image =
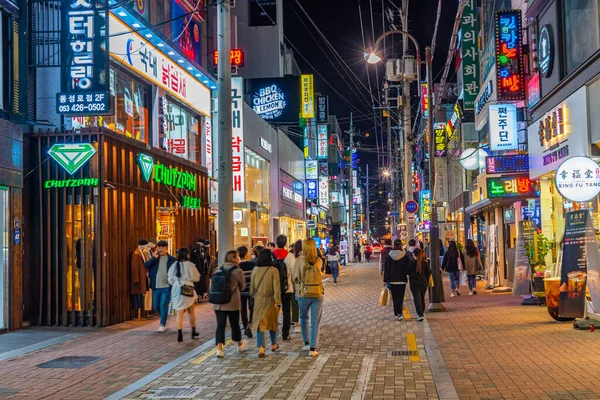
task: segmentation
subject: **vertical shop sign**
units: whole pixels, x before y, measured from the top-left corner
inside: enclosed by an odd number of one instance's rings
[[[206,118],[204,133],[204,143],[205,149],[204,160],[204,164],[208,171],[208,176],[213,177],[212,145],[212,139],[211,120],[208,118]]]
[[[446,155],[447,143],[447,137],[444,123],[436,123],[434,128],[435,136],[435,157],[443,157]]]
[[[525,99],[525,90],[523,58],[521,40],[521,10],[504,10],[496,12],[495,38],[496,42],[497,85],[498,91],[497,96],[499,101],[506,100],[516,101]]]
[[[301,85],[302,101],[301,118],[314,118],[315,114],[314,99],[314,88],[313,75],[312,74],[308,75],[301,75]]]
[[[61,49],[61,92],[57,94],[57,113],[63,115],[93,115],[110,114],[108,67],[108,0],[62,0],[61,6],[62,16]]]
[[[306,179],[318,179],[318,162],[315,160],[307,160],[305,161],[306,171]]]
[[[512,104],[494,104],[489,106],[490,143],[490,149],[493,151],[514,150],[518,150],[517,117],[517,112],[516,105]]]
[[[307,183],[307,199],[311,199],[311,200],[319,198],[318,192],[318,181],[315,179],[311,179],[306,181]]]
[[[461,22],[462,42],[461,48],[463,84],[463,109],[470,110],[474,109],[475,101],[479,91],[479,58],[477,42],[477,22],[476,18],[477,14],[476,0],[465,0]]]
[[[529,260],[525,249],[528,243],[534,242],[534,236],[536,229],[534,221],[528,220],[524,221],[519,221],[516,248],[516,252],[514,268],[513,297],[514,296],[528,295],[530,291],[531,272]]]
[[[318,139],[317,156],[318,159],[327,159],[328,156],[327,151],[328,146],[327,129],[327,125],[318,125],[317,131],[318,135]]]
[[[317,99],[317,123],[321,123],[326,124],[328,123],[329,112],[328,111],[328,96],[318,96]]]
[[[328,163],[325,161],[320,161],[319,164],[319,177],[328,177],[329,173]]]
[[[429,105],[428,100],[429,102],[428,91],[428,87],[427,83],[421,83],[421,116],[423,117],[427,117],[428,115]]]
[[[319,180],[319,204],[321,207],[326,209],[329,208],[329,182],[328,177],[320,177]]]
[[[431,204],[431,194],[430,190],[421,190],[420,193],[420,216],[421,222],[430,221],[431,219],[431,211],[432,213]]]
[[[233,199],[234,203],[245,202],[245,168],[243,132],[243,82],[242,78],[232,78],[232,87],[231,91],[232,99],[232,163],[233,185]]]
[[[580,210],[566,213],[566,224],[564,237],[560,287],[560,295],[558,316],[562,318],[578,318],[583,317],[586,297],[587,265],[597,265],[600,260],[595,232],[591,219],[589,210]],[[597,281],[594,273],[594,290],[597,295]],[[597,267],[593,268],[597,272]]]

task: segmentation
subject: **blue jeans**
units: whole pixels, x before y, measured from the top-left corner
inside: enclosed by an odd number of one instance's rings
[[[310,348],[314,349],[318,348],[319,333],[322,310],[323,298],[306,298],[302,297],[298,299],[299,306],[301,330],[303,342],[310,344]],[[309,309],[310,311],[310,340],[309,337]]]
[[[460,284],[460,271],[456,271],[452,272],[448,272],[448,273],[450,279],[450,283],[451,291],[453,292],[459,288]]]
[[[468,281],[469,290],[472,291],[475,289],[476,289],[476,275],[467,275]]]
[[[332,273],[332,277],[335,284],[339,275],[339,266],[338,261],[330,261],[330,268]]]
[[[160,313],[160,326],[166,326],[168,313],[169,305],[171,294],[171,288],[158,288],[153,291],[153,308]]]
[[[265,333],[267,332],[263,332],[259,329],[257,332],[257,337],[256,335],[257,341],[257,346],[260,347],[264,347],[266,346],[266,342]],[[269,331],[271,343],[271,345],[275,345],[277,340],[277,332],[275,331]]]

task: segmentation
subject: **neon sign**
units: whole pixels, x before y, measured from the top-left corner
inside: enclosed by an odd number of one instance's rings
[[[79,143],[75,144],[54,144],[48,151],[49,156],[57,162],[67,172],[72,175],[84,165],[89,160],[96,154],[97,150],[89,143]]]
[[[496,11],[495,39],[496,43],[497,81],[498,91],[498,100],[523,100],[525,96],[523,57],[521,43],[521,10]]]
[[[89,187],[93,187],[98,186],[99,180],[98,178],[87,178],[85,179],[74,179],[52,180],[47,180],[44,185],[44,188],[48,189],[53,188],[82,187],[86,186]]]
[[[434,128],[435,136],[435,157],[443,157],[446,155],[447,139],[444,123],[436,123]]]
[[[230,61],[232,66],[244,67],[244,53],[242,49],[231,49],[230,54]],[[214,49],[213,56],[213,62],[214,66],[218,66],[218,51]]]
[[[169,167],[163,164],[157,164],[155,165],[152,157],[141,152],[136,159],[144,180],[148,182],[154,171],[153,179],[156,183],[160,183],[180,189],[195,191],[197,186],[197,176],[191,173],[177,170],[178,168]]]
[[[287,105],[284,92],[275,84],[268,86],[260,89],[253,94],[252,101],[253,111],[266,120],[272,120],[280,117],[283,113]]]
[[[421,116],[423,117],[427,117],[428,115],[429,105],[428,100],[429,102],[428,95],[428,87],[427,83],[422,83],[421,86]]]
[[[524,173],[529,171],[529,155],[511,155],[509,156],[490,156],[486,157],[486,173],[491,174],[514,173]]]
[[[532,182],[528,176],[524,176],[514,176],[491,178],[487,178],[487,190],[488,198],[525,197],[523,198],[532,197],[537,197],[537,194]]]
[[[182,196],[182,199],[181,204],[182,208],[195,209],[200,209],[201,207],[201,201],[199,198],[188,196]]]

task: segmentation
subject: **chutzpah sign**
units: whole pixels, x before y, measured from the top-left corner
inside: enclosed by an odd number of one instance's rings
[[[179,171],[177,167],[173,168],[162,164],[154,164],[153,158],[147,154],[140,153],[136,159],[144,180],[148,182],[152,176],[155,183],[160,183],[180,189],[195,191],[197,187],[197,175],[187,172]]]
[[[49,180],[45,181],[44,188],[48,189],[53,188],[81,187],[87,186],[92,187],[98,186],[99,180],[98,178],[88,178],[84,179],[73,179],[53,180]]]

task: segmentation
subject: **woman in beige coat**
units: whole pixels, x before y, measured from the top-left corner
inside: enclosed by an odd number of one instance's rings
[[[250,296],[254,297],[254,311],[252,325],[257,328],[257,345],[259,348],[259,358],[265,357],[265,332],[269,330],[273,352],[280,347],[277,343],[278,315],[281,308],[281,290],[279,272],[273,265],[273,253],[268,249],[261,250],[257,259],[257,265],[253,270],[251,278]]]
[[[468,283],[469,289],[469,296],[475,295],[477,294],[476,287],[476,276],[478,271],[482,268],[482,264],[479,251],[475,245],[472,239],[467,239],[466,244],[466,250],[465,265],[464,267],[467,272]]]

